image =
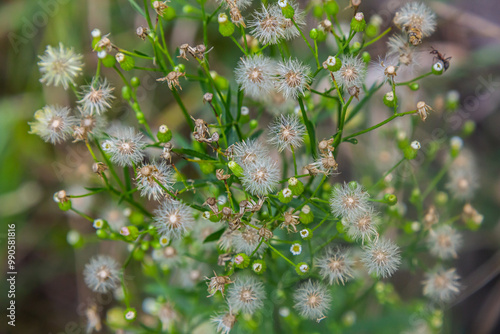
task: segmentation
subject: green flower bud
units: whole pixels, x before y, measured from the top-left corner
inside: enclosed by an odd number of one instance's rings
[[[199,166],[202,172],[203,173],[207,175],[213,174],[215,170],[215,167],[213,163],[199,163]]]
[[[295,12],[293,7],[289,4],[288,0],[279,0],[278,3],[278,4],[281,8],[282,13],[284,17],[288,19],[292,19],[294,16]]]
[[[137,313],[135,309],[133,308],[127,308],[124,313],[124,316],[125,320],[130,321],[134,321],[136,319],[137,315]]]
[[[107,239],[109,236],[107,231],[103,229],[97,229],[96,232],[97,237],[101,239]]]
[[[114,56],[109,54],[105,54],[106,55],[102,58],[100,58],[102,63],[105,67],[110,68],[114,67],[116,63],[116,60]],[[101,51],[103,52],[105,53],[105,51]]]
[[[421,197],[421,194],[419,189],[418,188],[414,188],[411,193],[410,198],[411,199],[409,199],[411,203],[418,203]]]
[[[406,159],[410,160],[414,159],[417,155],[418,151],[421,147],[420,143],[418,141],[414,141],[404,149],[404,155]]]
[[[229,169],[234,173],[234,175],[238,177],[242,177],[244,175],[244,171],[242,167],[234,161],[230,161],[228,164]]]
[[[343,223],[339,220],[336,224],[336,228],[339,233],[344,233],[345,229],[345,227]]]
[[[260,275],[264,273],[266,270],[266,265],[264,261],[265,260],[254,260],[252,264],[252,269],[255,273]]]
[[[317,29],[313,28],[315,29],[311,29],[309,34],[310,38],[314,40],[318,39],[319,34]]]
[[[364,18],[364,14],[362,12],[358,12],[353,18],[350,25],[352,30],[356,32],[363,32],[366,26],[366,22]]]
[[[361,43],[359,42],[354,42],[351,47],[351,52],[358,52],[361,48]]]
[[[310,240],[313,236],[313,231],[308,228],[304,228],[306,229],[302,229],[299,233],[302,238],[302,239],[306,240]]]
[[[418,83],[414,82],[414,83],[409,84],[409,88],[414,91],[415,91],[419,90],[420,86]]]
[[[142,213],[135,211],[133,211],[128,217],[130,222],[134,225],[142,225],[144,222],[144,216]]]
[[[393,194],[385,194],[384,196],[384,200],[387,204],[391,206],[395,205],[398,201],[397,196]]]
[[[69,245],[73,246],[75,248],[79,248],[83,246],[84,244],[84,240],[79,232],[75,230],[70,230],[67,234],[66,239]]]
[[[295,269],[297,273],[297,274],[302,276],[307,274],[309,272],[310,268],[310,267],[307,263],[303,262],[301,262],[296,265]]]
[[[293,192],[291,193],[295,196],[298,196],[302,194],[304,190],[304,186],[302,182],[296,178],[295,177],[291,177],[288,181],[288,188]]]
[[[293,198],[293,193],[289,188],[285,188],[279,192],[278,197],[279,201],[283,203],[289,203]]]
[[[371,23],[368,23],[368,24],[366,27],[365,33],[368,38],[372,38],[376,37],[379,33],[379,27]]]
[[[101,40],[101,32],[100,30],[96,28],[97,29],[92,30],[91,34],[92,38],[92,42],[91,44],[93,49],[95,50],[96,48],[97,43]]]
[[[135,77],[132,77],[130,82],[133,87],[139,87],[140,85],[140,79],[138,77],[134,76]]]
[[[328,70],[332,72],[336,72],[337,71],[341,68],[342,64],[341,60],[340,59],[335,57],[336,56],[329,56],[326,61],[323,62],[323,68]]]
[[[234,259],[234,262],[237,268],[243,269],[247,267],[250,263],[250,258],[244,253],[240,253],[236,255]]]
[[[235,25],[230,21],[225,13],[220,13],[218,17],[219,29],[220,34],[225,37],[229,37],[233,34],[235,29]]]
[[[392,108],[394,107],[394,95],[392,91],[388,92],[384,95],[383,100],[384,104],[389,107]]]
[[[163,18],[164,18],[169,21],[173,20],[176,16],[176,14],[175,10],[172,6],[168,6],[163,12]]]
[[[318,32],[316,40],[318,42],[324,42],[326,40],[327,36],[326,32],[324,30],[320,29],[316,31]]]
[[[476,125],[474,121],[470,120],[467,120],[464,124],[462,130],[463,136],[469,136],[474,133]]]
[[[142,241],[140,246],[141,250],[146,251],[148,250],[150,246],[150,242],[148,241]]]
[[[249,124],[250,128],[251,129],[253,130],[257,128],[258,126],[258,121],[254,119],[252,119]]]
[[[431,70],[434,75],[441,75],[444,71],[444,66],[442,62],[438,61],[439,62],[434,63]]]
[[[448,200],[448,195],[447,193],[442,191],[438,191],[435,195],[434,200],[435,204],[439,206],[444,206],[447,204]]]
[[[299,219],[303,224],[307,225],[313,222],[314,218],[314,214],[313,213],[308,205],[305,205],[302,209],[299,215]]]
[[[366,52],[363,52],[361,56],[363,61],[367,64],[369,64],[371,60],[371,54],[370,56],[369,52],[365,51]]]
[[[127,226],[123,227],[120,229],[120,233],[126,240],[131,241],[136,240],[139,234],[138,230],[136,226],[130,225],[132,226]]]
[[[160,142],[165,143],[170,141],[172,137],[172,133],[170,129],[165,125],[161,125],[158,132],[157,137]]]
[[[117,53],[115,56],[116,60],[120,65],[123,70],[128,71],[132,70],[133,69],[135,65],[135,61],[133,57],[128,56],[122,53]]]
[[[183,6],[183,10],[182,8],[184,14],[191,14],[196,13],[196,8],[191,5],[187,5]]]
[[[132,96],[132,94],[131,90],[129,86],[123,86],[122,89],[122,97],[126,100],[130,100]]]
[[[339,6],[336,1],[332,0],[327,0],[324,4],[323,6],[326,13],[331,16],[338,14],[339,10]]]
[[[449,91],[446,95],[446,108],[451,111],[455,110],[458,108],[460,96],[459,92],[452,90],[453,91]]]
[[[143,249],[139,248],[138,248],[134,250],[133,255],[134,260],[138,261],[142,261],[143,260],[145,255],[145,251]]]
[[[315,5],[313,6],[312,15],[318,19],[321,19],[323,16],[323,9],[322,7],[318,5]]]
[[[59,202],[58,205],[60,209],[60,210],[64,211],[68,211],[72,208],[72,204],[71,200],[67,199],[69,200]]]
[[[215,71],[211,71],[210,74],[212,77],[217,88],[222,91],[226,91],[229,85],[228,81],[225,77],[218,75]]]

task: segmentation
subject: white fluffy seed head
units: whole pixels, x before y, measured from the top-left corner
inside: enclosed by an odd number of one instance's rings
[[[262,8],[254,13],[252,20],[249,21],[249,27],[253,36],[258,39],[260,43],[264,45],[269,44],[277,44],[281,40],[285,38],[285,31],[283,19],[279,6],[271,6],[267,8],[262,4]]]
[[[347,219],[346,234],[352,239],[358,241],[360,240],[364,245],[365,241],[370,241],[378,235],[377,231],[378,219],[375,211],[371,207],[367,210],[359,213],[351,218]]]
[[[48,45],[43,56],[39,56],[40,60],[38,64],[42,77],[39,81],[49,86],[53,85],[56,86],[61,86],[65,89],[74,84],[74,79],[81,73],[83,65],[82,60],[83,56],[79,54],[74,53],[72,48],[65,48],[61,42],[58,49]]]
[[[216,331],[221,334],[228,334],[231,330],[236,322],[236,317],[231,311],[227,311],[227,312],[217,314],[212,317],[211,320],[216,326]]]
[[[449,302],[459,293],[460,289],[459,277],[456,273],[454,268],[447,270],[442,268],[438,268],[438,269],[428,273],[426,273],[425,278],[423,282],[423,294],[428,297],[438,302]]]
[[[320,274],[324,280],[328,281],[330,285],[342,283],[343,284],[353,278],[353,271],[352,269],[354,262],[350,257],[350,253],[347,249],[335,248],[328,248],[323,255],[315,260],[315,266],[320,269]]]
[[[298,59],[289,59],[278,63],[277,72],[278,76],[276,82],[278,92],[281,92],[286,99],[291,98],[296,98],[300,95],[304,95],[305,91],[308,87],[310,68],[307,66],[302,64]]]
[[[460,247],[462,243],[462,238],[460,234],[454,229],[448,225],[443,225],[429,231],[429,235],[427,241],[428,246],[431,253],[432,254],[442,259],[449,259],[457,257],[457,251]]]
[[[293,115],[281,115],[270,125],[269,130],[269,142],[277,147],[280,152],[286,149],[297,148],[301,146],[304,139],[305,131],[305,127],[297,116]]]
[[[394,18],[394,23],[408,33],[415,29],[419,30],[422,34],[424,38],[430,35],[435,31],[436,23],[436,17],[432,10],[423,3],[419,2],[411,2],[406,4],[400,9],[399,9]]]
[[[94,78],[91,84],[83,87],[81,93],[82,99],[78,101],[84,112],[91,114],[98,113],[96,114],[101,114],[111,108],[111,103],[114,98],[112,94],[114,88],[110,86],[106,79],[102,79]]]
[[[334,73],[335,78],[340,86],[342,86],[346,89],[353,87],[361,87],[366,73],[366,69],[363,60],[356,56],[347,56],[342,59],[342,65],[339,71]]]
[[[172,168],[167,165],[165,161],[158,162],[154,160],[151,162],[146,164],[142,164],[137,170],[136,182],[138,188],[141,192],[141,196],[146,197],[149,199],[159,200],[166,194],[164,188],[168,189],[169,191],[173,191],[174,177],[174,172]]]
[[[234,144],[232,156],[239,165],[243,167],[253,165],[258,161],[264,159],[268,156],[268,151],[266,147],[262,143],[255,139],[247,139],[247,140]]]
[[[240,312],[248,314],[252,314],[263,306],[263,302],[266,297],[263,283],[252,277],[238,277],[228,290],[228,303],[231,310],[235,312]]]
[[[143,136],[141,133],[136,133],[133,127],[127,128],[119,128],[111,132],[110,144],[109,151],[107,152],[111,154],[111,161],[123,167],[126,166],[132,166],[141,162],[144,156],[144,150],[146,143],[142,140]]]
[[[303,316],[310,319],[319,319],[323,318],[330,307],[331,297],[326,286],[318,282],[309,280],[301,285],[295,292],[293,297],[295,303],[294,308]]]
[[[241,58],[235,70],[235,80],[242,88],[246,94],[254,98],[261,98],[270,94],[274,86],[273,76],[275,73],[275,62],[270,58],[260,55],[256,55],[243,58]]]
[[[271,160],[271,158],[262,158],[257,160],[254,164],[242,166],[244,170],[244,174],[242,178],[242,183],[246,190],[252,194],[255,195],[263,196],[268,194],[276,189],[280,180],[280,171],[275,161]]]
[[[336,217],[343,217],[347,219],[351,219],[370,210],[369,195],[358,182],[350,182],[349,184],[345,183],[342,185],[336,185],[333,190],[330,200],[330,204],[332,212]]]
[[[252,227],[247,226],[238,230],[233,232],[231,236],[231,245],[233,250],[237,253],[244,253],[249,256],[253,253],[259,244],[261,239],[259,235],[258,230]],[[255,253],[257,255],[263,254],[268,245],[263,242]]]
[[[386,239],[378,239],[378,240],[364,247],[364,252],[362,256],[362,262],[368,270],[369,275],[373,273],[382,278],[389,277],[396,271],[401,261],[400,251],[398,246],[392,242]]]
[[[193,228],[194,224],[194,219],[190,208],[186,205],[178,201],[167,198],[155,212],[154,219],[155,225],[159,234],[171,240],[180,238]]]
[[[84,280],[89,288],[96,292],[102,293],[106,293],[113,290],[118,286],[119,280],[119,267],[117,262],[111,257],[103,255],[99,255],[99,256],[92,258],[89,263],[85,266],[84,273]]]
[[[55,144],[68,140],[73,132],[73,126],[78,124],[76,118],[72,116],[71,117],[69,108],[56,106],[46,106],[34,114],[35,121],[28,124],[31,126],[30,133],[39,135],[45,142],[49,142]]]

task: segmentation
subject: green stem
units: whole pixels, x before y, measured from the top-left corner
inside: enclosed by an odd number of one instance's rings
[[[363,45],[363,48],[369,46],[369,45],[374,43],[384,36],[390,32],[392,28],[390,27],[383,32],[379,35],[371,40],[367,42]]]
[[[399,86],[408,85],[417,81],[428,76],[433,74],[431,70],[430,72],[426,73],[415,78],[411,80],[405,82],[397,83],[396,86]]]
[[[294,176],[297,176],[298,175],[297,168],[296,158],[295,151],[293,146],[290,146],[291,152],[292,152],[294,167]]]
[[[70,210],[76,213],[87,220],[91,222],[95,221],[94,220],[94,219],[87,215],[72,207],[71,206]]]
[[[425,199],[436,186],[437,184],[443,177],[451,165],[453,163],[454,159],[450,159],[441,169],[438,174],[434,177],[429,185],[426,189],[422,194],[422,201]]]
[[[288,262],[291,265],[295,268],[296,266],[293,262],[276,249],[268,242],[265,242],[272,251],[273,251]]]

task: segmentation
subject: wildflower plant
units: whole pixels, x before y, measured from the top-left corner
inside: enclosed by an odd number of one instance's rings
[[[307,331],[340,332],[354,321],[338,321],[343,314],[365,313],[359,306],[375,295],[380,303],[402,304],[390,280],[400,272],[425,274],[421,295],[417,297],[419,305],[443,306],[460,292],[460,281],[452,262],[459,258],[462,240],[458,229],[477,229],[484,217],[470,204],[479,185],[472,157],[459,138],[436,141],[433,149],[423,150],[421,133],[439,119],[430,104],[411,95],[425,78],[443,74],[450,65],[428,53],[432,68],[418,68],[417,53],[424,57],[426,41],[437,27],[435,14],[425,4],[413,2],[403,5],[396,13],[391,26],[381,32],[382,18],[363,14],[361,1],[350,1],[350,6],[331,0],[307,4],[288,0],[257,3],[245,0],[181,2],[173,1],[129,1],[138,16],[136,48],[126,48],[112,35],[93,30],[87,51],[97,66],[94,74],[76,51],[63,45],[48,46],[39,63],[42,84],[61,86],[74,94],[70,106],[47,105],[35,113],[30,132],[53,144],[84,145],[90,154],[87,163],[95,175],[82,195],[58,191],[53,198],[62,211],[73,211],[92,225],[99,240],[128,245],[126,251],[114,253],[116,260],[103,253],[92,259],[82,272],[88,288],[99,293],[113,292],[123,320],[108,311],[106,325],[132,332],[154,332],[154,328],[174,332],[192,332],[201,323],[210,323],[218,333],[240,332]],[[183,129],[166,118],[164,124],[155,122],[154,110],[146,110],[138,95],[142,76],[154,76],[154,91],[177,104],[184,119]],[[127,209],[118,224],[96,209],[85,213],[74,202],[74,198],[107,195]],[[186,17],[201,21],[194,43],[173,46],[169,38],[173,23]],[[394,163],[381,171],[377,158],[369,162],[369,173],[360,176],[356,170],[363,158],[382,153],[381,132],[392,141]],[[432,162],[439,151],[446,160],[440,172],[430,176],[415,161]],[[238,54],[228,72],[217,72],[215,64],[229,48]],[[376,104],[389,115],[377,124],[370,121],[369,107]],[[89,307],[90,332],[107,316]],[[118,99],[126,102],[131,117],[117,117],[113,111]],[[370,44],[382,44],[388,36],[387,55],[371,55]],[[202,88],[197,107],[187,101],[194,86]],[[411,131],[403,131],[394,120],[406,121]],[[446,192],[457,201],[448,208]],[[412,177],[399,177],[402,168]],[[442,180],[448,173],[448,184],[443,187]],[[83,240],[93,240],[92,235],[82,235]],[[351,166],[348,156],[354,150]],[[215,44],[222,39],[224,48]]]

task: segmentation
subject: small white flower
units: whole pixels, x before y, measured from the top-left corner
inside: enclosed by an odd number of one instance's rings
[[[309,230],[308,229],[304,229],[299,232],[301,237],[304,239],[308,237],[310,234]]]
[[[290,252],[294,255],[300,255],[302,251],[302,247],[301,244],[297,243],[293,243],[290,249]]]

